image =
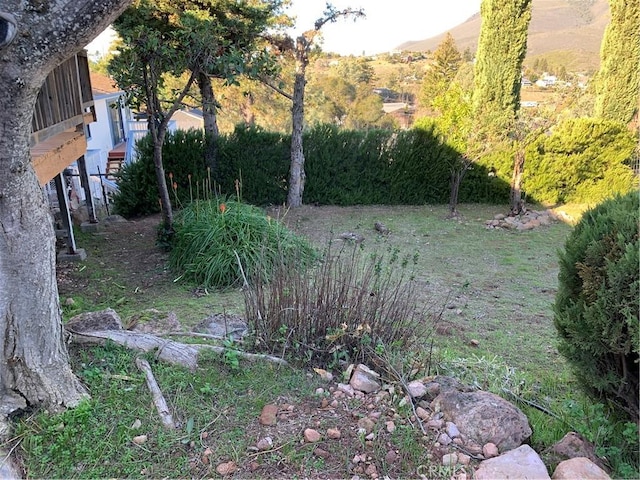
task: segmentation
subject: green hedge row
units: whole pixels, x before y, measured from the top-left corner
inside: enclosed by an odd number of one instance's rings
[[[443,143],[429,129],[349,131],[326,125],[307,130],[304,136],[306,182],[303,201],[320,205],[387,204],[443,204],[449,201],[450,166],[459,156],[459,152]],[[224,195],[239,195],[243,201],[256,205],[283,204],[286,200],[290,159],[290,136],[254,128],[238,127],[232,134],[218,138],[218,162],[215,174],[208,171],[203,161],[204,133],[196,131],[168,133],[163,152],[165,170],[173,201],[178,208],[193,199],[209,198],[212,190]],[[614,193],[624,193],[633,187],[635,177],[627,162],[631,158],[636,140],[633,134],[615,122],[580,118],[559,124],[550,136],[543,135],[527,149],[524,188],[528,202],[596,202]],[[148,138],[138,143],[139,161],[125,167],[121,175],[119,193],[115,197],[115,210],[125,216],[143,215],[159,210],[151,143]],[[513,154],[509,149],[490,153],[473,165],[461,185],[459,199],[461,203],[508,203]]]

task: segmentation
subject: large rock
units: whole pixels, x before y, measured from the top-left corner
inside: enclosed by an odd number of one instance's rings
[[[551,478],[555,480],[572,480],[576,479],[585,480],[610,480],[610,476],[602,469],[586,457],[576,457],[562,462],[557,466]]]
[[[608,471],[604,463],[597,455],[595,451],[595,446],[590,442],[577,433],[573,432],[569,432],[559,441],[546,451],[542,453],[546,460],[552,467],[558,464],[564,460],[580,457],[586,457],[602,469]]]
[[[501,452],[515,449],[531,436],[532,432],[526,416],[516,407],[502,398],[492,393],[483,391],[469,392],[460,392],[453,389],[442,393],[435,398],[430,406],[434,412],[442,412],[446,420],[455,423],[462,434],[475,443],[482,445],[489,443],[495,444]]]
[[[109,308],[101,311],[82,313],[71,318],[64,326],[66,330],[79,333],[83,332],[92,331],[117,330],[123,330],[121,318],[113,309]]]
[[[529,445],[524,445],[494,458],[481,462],[475,474],[475,480],[494,480],[498,479],[525,480],[549,480],[550,478],[544,464],[538,454]]]
[[[376,392],[382,387],[378,381],[380,375],[363,364],[359,364],[354,371],[349,382],[350,386],[355,390],[361,391],[365,393],[371,393]]]

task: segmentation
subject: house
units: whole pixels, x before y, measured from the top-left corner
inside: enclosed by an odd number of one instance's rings
[[[78,168],[79,182],[86,195],[89,191],[89,182],[87,174],[85,155],[87,149],[86,126],[95,120],[95,111],[86,52],[81,51],[54,69],[45,80],[37,97],[32,120],[32,131],[30,140],[32,164],[40,185],[44,188],[53,204],[59,212],[59,220],[66,237],[66,252],[62,253],[65,259],[82,259],[86,254],[76,247],[69,205],[71,199],[78,200],[77,191],[71,178],[65,172],[72,163],[77,162]],[[97,222],[93,205],[88,202],[87,207],[89,223]]]

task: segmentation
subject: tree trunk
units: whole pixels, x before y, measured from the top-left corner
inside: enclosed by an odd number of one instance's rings
[[[296,45],[296,69],[294,87],[292,113],[291,156],[290,174],[287,205],[290,207],[298,207],[302,205],[305,179],[304,164],[305,161],[303,149],[304,105],[304,93],[306,82],[305,74],[308,61],[306,50],[306,44],[304,40],[299,38]]]
[[[160,126],[152,127],[153,145],[154,143],[153,153],[153,157],[160,201],[162,212],[164,227],[167,232],[172,232],[173,226],[173,212],[163,164],[163,145],[166,131]]]
[[[0,370],[0,414],[5,415],[18,408],[41,405],[54,410],[62,407],[75,405],[88,394],[70,369],[64,340],[55,269],[56,256],[53,220],[44,194],[31,164],[29,141],[33,111],[38,87],[21,84],[10,80],[11,72],[4,70],[0,75],[0,110],[4,119],[0,123],[0,170],[2,177],[0,184],[0,339],[2,362]],[[33,83],[40,85],[43,79],[37,77]]]
[[[196,76],[202,99],[203,118],[205,135],[205,146],[204,157],[205,163],[210,169],[214,176],[217,169],[217,145],[219,134],[219,130],[217,124],[216,112],[217,106],[211,80],[209,76],[201,72]]]
[[[516,215],[520,214],[523,209],[523,205],[521,187],[525,161],[525,154],[523,149],[518,149],[515,156],[514,166],[511,183],[510,200],[511,214]]]
[[[249,91],[244,94],[245,101],[242,107],[242,114],[245,125],[250,126],[255,126],[255,120],[254,105],[255,101],[252,93]]]

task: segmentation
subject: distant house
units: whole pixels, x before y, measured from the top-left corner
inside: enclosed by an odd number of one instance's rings
[[[190,109],[186,110],[179,110],[174,113],[172,120],[175,121],[175,128],[182,130],[186,130],[193,129],[200,130],[204,129],[204,123],[203,114],[200,109]]]

